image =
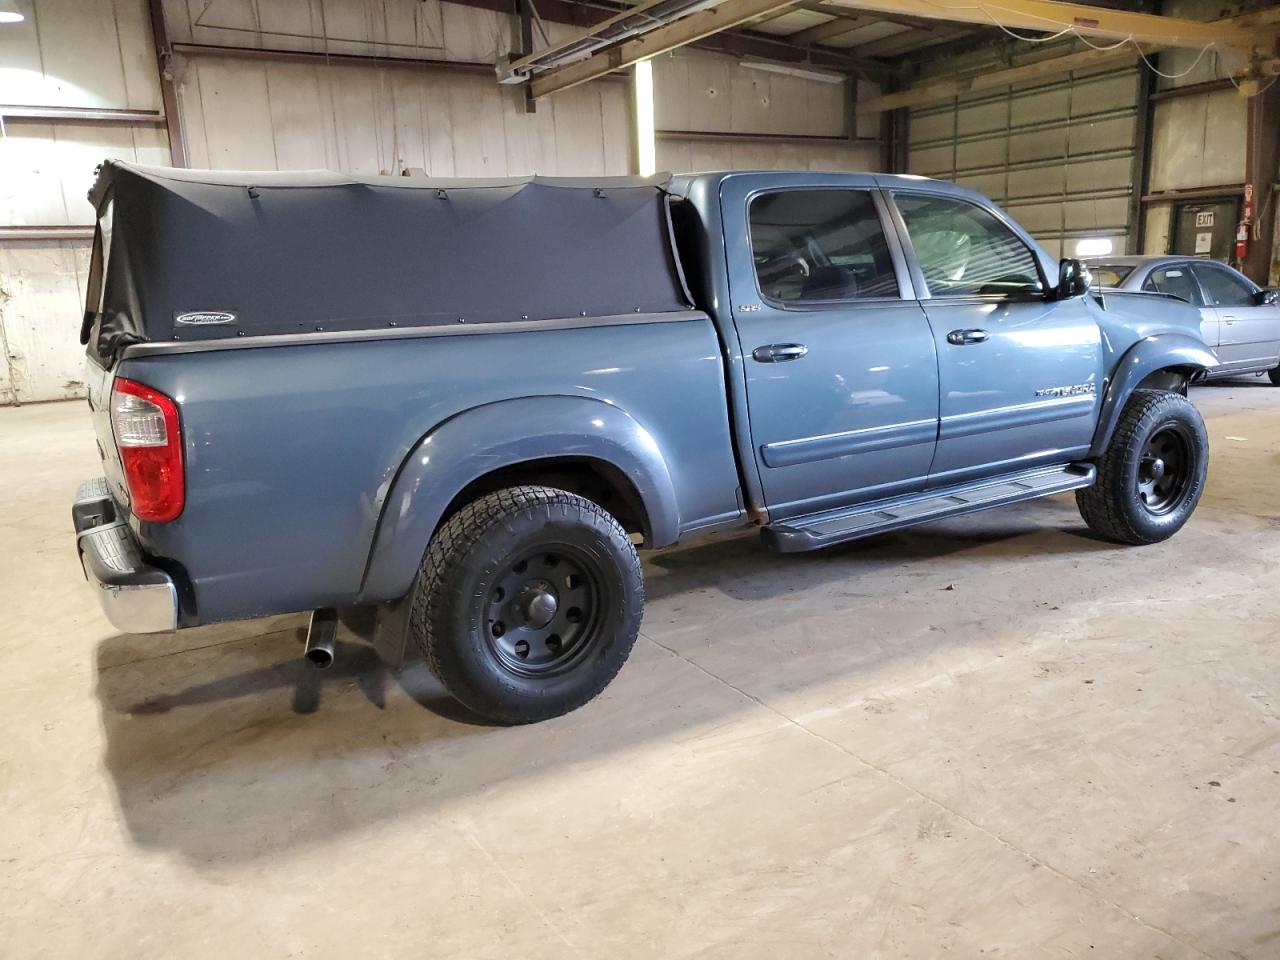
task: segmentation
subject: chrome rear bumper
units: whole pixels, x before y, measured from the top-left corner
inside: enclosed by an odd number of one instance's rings
[[[104,478],[99,477],[82,484],[71,509],[77,536],[77,547],[85,576],[96,589],[100,605],[113,626],[126,633],[150,633],[176,630],[178,617],[177,591],[172,576],[145,560],[127,523],[118,518]]]

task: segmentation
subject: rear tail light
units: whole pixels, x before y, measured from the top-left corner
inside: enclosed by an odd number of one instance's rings
[[[185,483],[181,432],[177,408],[173,400],[159,391],[135,381],[117,377],[113,383],[111,403],[111,423],[130,495],[132,513],[141,520],[156,522],[170,522],[181,514],[185,501]]]

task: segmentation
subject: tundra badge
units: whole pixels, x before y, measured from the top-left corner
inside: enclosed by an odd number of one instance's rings
[[[1095,394],[1096,388],[1093,382],[1072,385],[1048,387],[1035,390],[1035,397],[1065,397],[1091,395]]]

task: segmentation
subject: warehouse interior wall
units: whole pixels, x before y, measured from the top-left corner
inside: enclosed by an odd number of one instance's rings
[[[93,215],[85,196],[96,165],[106,156],[147,163],[167,163],[169,151],[160,111],[161,95],[145,0],[40,0],[39,12],[28,8],[26,22],[0,28],[0,103],[37,108],[34,112],[82,111],[96,118],[23,116],[5,110],[0,138],[0,228],[6,235],[30,230],[34,238],[0,242],[0,403],[82,396],[83,354],[77,340]],[[105,119],[114,111],[120,119]]]
[[[633,171],[636,148],[629,83],[614,76],[553,95],[528,113],[521,88],[495,84],[492,64],[512,51],[519,25],[512,15],[434,0],[161,0],[164,29],[179,51],[165,64],[177,105],[181,143],[170,144],[148,0],[38,0],[19,0],[29,17],[0,31],[0,110],[0,403],[82,396],[82,357],[76,340],[93,214],[84,198],[96,164],[106,156],[164,165],[175,145],[192,167],[283,169],[326,167],[355,172],[446,176],[611,175]],[[1161,253],[1172,249],[1179,210],[1201,197],[1241,197],[1245,172],[1248,103],[1224,77],[1216,53],[1190,50],[1160,53],[1150,106],[1142,102],[1139,63],[1021,84],[910,110],[906,171],[955,180],[999,201],[1056,255],[1071,256],[1082,238],[1105,237],[1122,253],[1139,233],[1142,252]],[[881,169],[880,117],[855,115],[856,102],[880,92],[865,80],[827,80],[760,68],[724,54],[683,47],[653,60],[658,169],[675,170],[799,168],[859,171]],[[1025,62],[1059,51],[1012,42],[935,58],[922,65],[917,79]],[[1220,8],[1220,0],[1165,0],[1165,14],[1207,18],[1246,12],[1261,0]],[[553,41],[574,28],[549,22],[544,26]],[[1269,199],[1270,183],[1256,186]]]
[[[983,193],[999,203],[1055,256],[1075,256],[1081,239],[1106,238],[1117,253],[1125,252],[1129,227],[1140,82],[1136,67],[1084,71],[988,90],[909,111],[907,172],[951,180]],[[987,57],[966,57],[946,68],[969,70],[1005,66]]]
[[[94,216],[85,198],[96,165],[106,157],[168,165],[174,146],[190,166],[223,169],[332,168],[354,172],[442,176],[621,175],[634,170],[635,144],[630,85],[624,78],[601,79],[552,96],[528,113],[520,87],[496,84],[492,64],[514,50],[519,25],[512,15],[434,0],[162,0],[163,27],[176,51],[164,66],[176,99],[182,143],[170,144],[148,0],[38,0],[21,0],[27,20],[0,31],[0,105],[22,104],[31,116],[5,111],[0,150],[0,402],[26,402],[83,396],[83,352],[76,341]],[[729,56],[683,49],[654,61],[659,169],[779,168],[869,170],[879,163],[878,122],[853,120],[852,100],[879,92],[864,82],[830,82],[751,69]],[[553,42],[574,28],[548,21],[544,27]]]
[[[852,97],[864,98],[878,95],[880,88],[863,80],[831,82],[751,67],[734,57],[682,47],[653,59],[658,169],[676,172],[734,169],[816,169],[838,171],[865,171],[878,169],[880,163],[879,126],[877,117],[854,120]]]
[[[363,174],[421,172],[431,176],[624,175],[630,171],[633,143],[629,92],[626,81],[608,78],[580,86],[540,102],[535,113],[526,112],[522,87],[497,85],[492,64],[513,52],[513,16],[434,0],[347,0],[343,3],[267,3],[260,0],[218,0],[208,5],[166,0],[164,7],[170,42],[201,46],[176,58],[175,75],[190,165],[218,169],[290,169],[323,167]],[[241,52],[218,52],[217,46],[264,48],[309,54],[294,59],[251,57]],[[572,28],[547,22],[548,34],[555,40]],[[379,59],[342,60],[342,56]]]
[[[1154,59],[1159,73],[1153,76],[1149,150],[1143,210],[1142,253],[1161,254],[1173,252],[1177,209],[1187,203],[1241,197],[1245,175],[1248,100],[1226,78],[1217,50],[1165,50]],[[1256,3],[1223,4],[1220,0],[1164,0],[1162,12],[1171,16],[1210,19],[1248,12]],[[1230,230],[1235,224],[1217,224],[1218,230]]]
[[[1109,239],[1115,252],[1173,253],[1179,212],[1189,205],[1242,199],[1245,179],[1249,100],[1232,84],[1215,48],[1166,51],[1153,58],[1154,71],[1141,61],[991,90],[909,110],[907,172],[953,180],[991,196],[1032,232],[1054,256],[1074,256],[1079,241],[1095,237]],[[1065,44],[1030,44],[1010,41],[935,59],[922,65],[916,83],[936,77],[1030,63],[1066,52]],[[1162,14],[1207,20],[1247,13],[1266,4],[1261,0],[1226,3],[1216,0],[1164,0]],[[1234,230],[1218,206],[1217,231]],[[1259,203],[1267,202],[1272,184],[1258,183]],[[1280,280],[1274,249],[1270,280]],[[1215,234],[1215,250],[1220,250],[1224,238]],[[1144,86],[1151,91],[1150,104],[1144,101]]]

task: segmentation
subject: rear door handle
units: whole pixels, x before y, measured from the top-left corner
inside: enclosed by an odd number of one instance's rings
[[[1222,319],[1229,324],[1234,323],[1237,318],[1233,316],[1224,316]]]
[[[946,337],[949,344],[956,345],[965,345],[985,342],[989,337],[988,331],[978,329],[960,329],[949,332]]]
[[[802,344],[790,343],[781,343],[760,346],[753,350],[752,355],[753,359],[762,363],[772,363],[800,359],[808,353],[808,347]]]

